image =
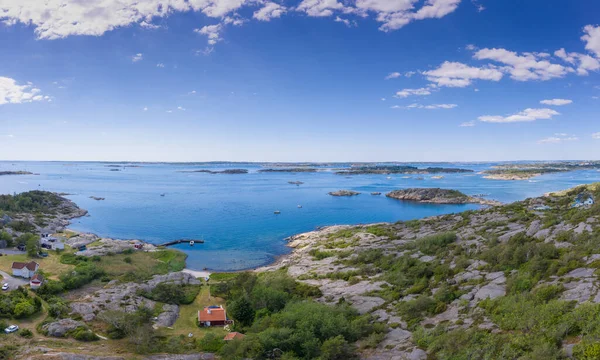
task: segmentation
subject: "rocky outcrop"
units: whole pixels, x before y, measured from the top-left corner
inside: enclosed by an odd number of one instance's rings
[[[478,197],[469,196],[459,191],[455,190],[435,188],[410,188],[408,189],[396,190],[386,194],[387,197],[399,200],[407,201],[411,201],[423,203],[448,204],[462,204],[473,203],[487,205],[499,205],[499,202]]]
[[[102,256],[112,254],[120,254],[127,250],[137,251],[137,246],[142,246],[143,251],[156,251],[156,246],[139,240],[119,240],[107,238],[101,238],[103,239],[96,240],[97,244],[88,247],[84,250],[76,252],[76,255],[91,257],[92,256]],[[93,238],[92,236],[88,236],[73,243],[84,243]]]
[[[181,285],[199,285],[202,283],[190,274],[182,272],[177,272],[164,275],[157,275],[145,282],[141,283],[119,283],[115,281],[110,282],[106,288],[102,289],[75,301],[70,304],[72,312],[81,316],[84,321],[90,321],[96,318],[97,315],[108,310],[116,310],[130,312],[135,312],[138,308],[143,307],[151,309],[155,308],[156,302],[139,295],[140,293],[152,291],[158,284],[165,283]],[[177,305],[163,305],[162,312],[158,315],[158,319],[155,324],[158,326],[172,326],[178,318],[179,309]]]
[[[349,190],[338,190],[340,191],[329,192],[328,195],[339,197],[346,196],[355,196],[360,194],[360,192],[353,191]]]
[[[67,333],[76,329],[80,327],[87,327],[84,323],[69,318],[63,319],[50,323],[46,324],[42,326],[42,330],[49,336],[54,337],[66,337]]]

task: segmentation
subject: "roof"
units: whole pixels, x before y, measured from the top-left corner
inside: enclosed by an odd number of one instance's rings
[[[204,309],[198,312],[198,322],[217,321],[226,321],[227,319],[226,313],[225,309],[219,306],[212,306],[208,307],[204,307]]]
[[[31,279],[30,282],[41,282],[39,283],[43,282],[43,276],[40,274],[34,274]]]
[[[223,340],[228,341],[236,339],[242,339],[246,336],[245,335],[238,332],[230,332],[225,336]]]
[[[40,265],[33,261],[32,261],[28,263],[18,262],[13,262],[12,267],[12,269],[21,269],[26,268],[31,271],[36,271],[39,266]]]

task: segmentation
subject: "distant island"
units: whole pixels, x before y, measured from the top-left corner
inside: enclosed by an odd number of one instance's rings
[[[245,169],[227,169],[220,171],[207,170],[203,169],[204,170],[183,170],[178,172],[185,173],[200,173],[219,174],[247,174],[249,170]]]
[[[33,175],[33,173],[26,171],[0,171],[0,176],[7,175]]]
[[[452,173],[469,173],[475,171],[468,169],[436,167],[420,168],[413,166],[399,165],[382,166],[379,165],[375,166],[358,166],[347,169],[339,169],[335,173],[339,175],[351,175],[374,174],[429,174]]]
[[[330,192],[329,191],[328,195],[339,197],[346,196],[353,196],[360,195],[360,192],[353,191],[349,190],[338,190],[340,191]]]
[[[600,161],[585,161],[581,162],[569,161],[560,161],[558,162],[522,163],[523,164],[507,164],[494,166],[494,169],[482,171],[482,173],[486,179],[498,180],[527,180],[539,176],[547,174],[568,172],[580,170],[591,170],[600,169]]]
[[[387,197],[399,200],[407,201],[411,201],[423,203],[446,204],[468,204],[468,203],[497,206],[502,204],[501,203],[493,200],[489,200],[479,197],[469,196],[457,190],[434,188],[410,188],[408,189],[396,190],[386,194]]]
[[[265,173],[273,173],[271,172],[280,173],[299,173],[297,172],[310,173],[316,172],[319,170],[315,168],[301,167],[295,167],[293,168],[274,168],[262,169],[258,170],[258,172]]]

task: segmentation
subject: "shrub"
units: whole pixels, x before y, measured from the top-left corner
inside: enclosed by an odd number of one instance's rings
[[[27,329],[22,329],[19,331],[19,335],[22,337],[27,338],[32,338],[33,336],[33,334],[31,330]]]
[[[456,241],[457,237],[455,232],[451,232],[444,233],[428,236],[415,240],[415,245],[418,250],[427,255],[435,255],[439,250]]]

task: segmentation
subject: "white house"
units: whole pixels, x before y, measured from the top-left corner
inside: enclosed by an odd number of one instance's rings
[[[13,276],[17,276],[30,279],[36,273],[39,268],[39,264],[33,261],[28,263],[18,262],[13,262],[12,267],[12,272]]]

